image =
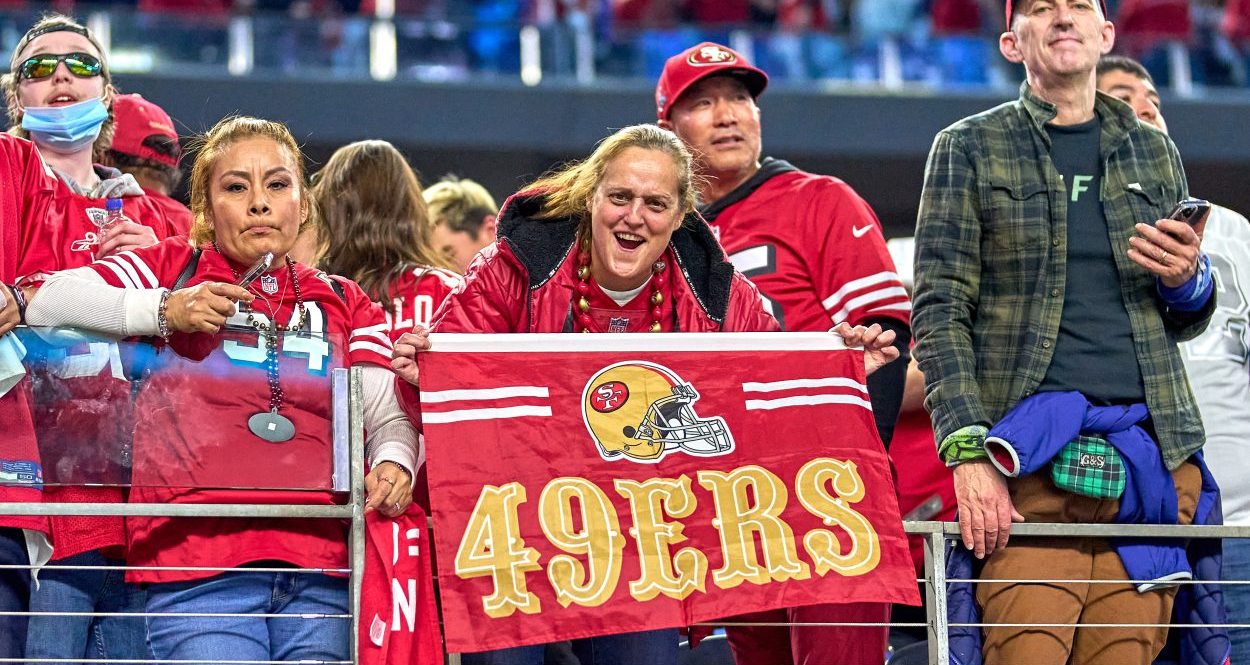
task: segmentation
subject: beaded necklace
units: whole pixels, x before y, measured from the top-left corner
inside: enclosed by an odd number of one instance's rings
[[[307,314],[293,260],[289,256],[285,258],[290,283],[294,288],[297,316],[292,326],[285,326],[277,322],[277,311],[282,301],[270,312],[270,323],[264,323],[256,318],[254,310],[242,303],[239,307],[248,307],[246,322],[256,330],[265,341],[266,355],[265,365],[270,393],[269,410],[256,413],[249,418],[248,425],[253,434],[269,442],[278,443],[290,440],[295,434],[295,427],[292,421],[279,413],[284,401],[284,392],[280,384],[277,345],[278,333],[303,329]],[[241,279],[240,274],[230,265],[231,271],[237,281]]]
[[[587,296],[590,291],[591,271],[590,272],[591,255],[584,247],[579,249],[576,292],[574,297],[575,319],[582,333],[599,332],[592,329],[592,319],[590,315],[590,307]],[[652,276],[650,282],[650,302],[653,321],[647,331],[651,332],[663,332],[663,291],[667,284],[666,263],[662,260],[657,260],[652,266]]]

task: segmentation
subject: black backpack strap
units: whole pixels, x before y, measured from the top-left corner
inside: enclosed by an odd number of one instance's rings
[[[195,248],[188,262],[177,278],[171,290],[176,291],[185,287],[187,282],[193,277],[196,272],[202,253],[202,249]]]

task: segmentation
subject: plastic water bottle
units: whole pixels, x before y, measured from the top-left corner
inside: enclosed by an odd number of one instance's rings
[[[107,231],[114,226],[124,220],[123,207],[123,200],[120,198],[108,198],[106,201],[106,213],[103,219],[96,222],[98,230],[96,242],[97,247],[96,252],[97,257],[101,257],[100,250]]]
[[[120,198],[110,198],[106,200],[106,214],[103,223],[99,225],[99,232],[101,237],[111,228],[124,220],[123,207],[123,200]]]

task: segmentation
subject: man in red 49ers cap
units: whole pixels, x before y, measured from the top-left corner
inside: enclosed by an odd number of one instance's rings
[[[902,360],[884,367],[867,380],[881,439],[889,441],[901,401],[908,355],[910,302],[884,242],[881,226],[870,206],[846,183],[836,178],[806,173],[780,159],[761,156],[761,112],[755,101],[768,84],[767,76],[735,50],[706,41],[669,58],[656,87],[657,124],[676,133],[694,153],[698,169],[706,177],[700,188],[700,211],[719,238],[735,267],[759,287],[773,316],[789,331],[826,331],[843,320],[853,325],[875,325],[895,331]],[[880,665],[885,652],[888,628],[877,626],[824,627],[728,626],[728,636],[737,663],[754,665],[834,663],[841,665]],[[770,623],[883,623],[889,620],[889,605],[859,603],[809,606],[736,617],[735,621]],[[872,439],[863,446],[881,447]]]

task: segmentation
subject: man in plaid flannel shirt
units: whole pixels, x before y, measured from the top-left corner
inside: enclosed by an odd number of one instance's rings
[[[1116,504],[1057,490],[1047,472],[1008,480],[987,461],[983,444],[986,431],[1022,400],[1040,391],[1079,391],[1095,404],[1146,403],[1152,418],[1145,422],[1177,487],[1183,519],[1192,512],[1200,481],[1196,466],[1185,461],[1204,444],[1203,428],[1175,344],[1203,331],[1214,306],[1209,261],[1201,254],[1199,233],[1185,223],[1160,219],[1189,192],[1177,149],[1165,135],[1138,122],[1129,106],[1095,91],[1095,64],[1114,44],[1114,31],[1103,4],[1084,0],[1006,2],[1007,31],[1000,38],[1000,50],[1007,60],[1025,65],[1026,78],[1018,100],[960,121],[938,134],[928,160],[916,234],[915,352],[926,379],[926,400],[943,460],[953,466],[963,541],[984,563],[985,578],[1127,579],[1118,559],[1105,541],[1037,538],[1005,549],[1013,521],[1106,522],[1115,518]],[[980,584],[976,595],[986,623],[1167,623],[1171,605],[1171,591],[1139,593],[1130,586],[1070,583],[1062,585]],[[1167,631],[1131,628],[985,629],[986,663],[1151,662]]]

